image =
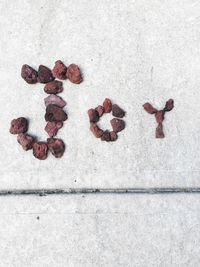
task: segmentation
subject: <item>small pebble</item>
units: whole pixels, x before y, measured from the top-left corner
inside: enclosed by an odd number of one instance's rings
[[[155,116],[157,123],[162,123],[164,119],[164,110],[159,110],[161,111],[157,111],[155,114]]]
[[[51,104],[55,105],[62,108],[66,105],[66,102],[60,97],[56,95],[52,94],[50,95],[44,99],[45,105],[46,107]]]
[[[110,113],[112,109],[112,103],[110,99],[106,98],[103,103],[104,111],[106,113]]]
[[[37,142],[33,144],[33,153],[34,157],[35,157],[40,160],[45,160],[47,158],[48,148],[47,144],[44,142]]]
[[[162,123],[159,123],[156,129],[156,138],[164,138],[163,127]]]
[[[100,105],[96,108],[95,109],[97,112],[100,118],[104,113],[104,107]]]
[[[34,141],[34,138],[31,136],[30,135],[21,133],[21,135],[20,133],[17,137],[18,144],[19,143],[25,151],[32,149]]]
[[[154,108],[151,104],[147,102],[147,104],[146,102],[143,106],[146,111],[150,114],[155,114],[157,111],[158,110]]]
[[[33,68],[26,64],[25,63],[22,67],[21,72],[21,76],[26,82],[30,84],[34,84],[37,83],[37,79],[38,75],[36,70],[33,69]]]
[[[115,133],[122,131],[125,127],[125,122],[123,120],[115,118],[113,118],[110,122],[114,132],[117,132]]]
[[[90,129],[96,138],[100,138],[103,134],[103,130],[102,130],[94,123],[90,123]]]
[[[123,118],[125,115],[125,111],[121,109],[118,105],[114,104],[112,106],[112,114],[114,117]]]
[[[164,111],[168,112],[172,110],[174,107],[174,100],[173,99],[169,99],[166,103],[165,106]]]
[[[67,120],[68,116],[67,115],[62,109],[63,108],[58,107],[55,105],[49,104],[46,108],[45,120],[50,122],[54,121],[58,122],[59,121],[63,121]]]
[[[45,131],[48,133],[49,137],[54,137],[57,133],[60,128],[62,128],[63,124],[62,122],[56,122],[52,121],[54,122],[49,122],[46,124]]]
[[[89,109],[88,112],[88,114],[90,122],[93,122],[94,123],[99,121],[99,117],[98,112],[94,109]]]
[[[55,65],[52,71],[54,77],[61,80],[65,80],[67,77],[66,78],[67,67],[65,66],[61,60],[59,60],[55,62]]]
[[[105,132],[104,130],[102,137],[101,135],[101,140],[104,141],[108,142],[112,140],[111,139],[110,133],[107,129]]]
[[[118,137],[116,132],[112,131],[110,133],[110,137],[111,141],[116,141]]]
[[[47,94],[54,94],[61,93],[63,90],[63,83],[60,81],[54,80],[56,81],[53,81],[49,82],[45,85],[44,90]]]
[[[67,77],[72,83],[79,84],[81,83],[83,79],[82,80],[81,72],[79,68],[76,64],[70,64],[67,69]]]
[[[23,117],[18,117],[20,118],[14,119],[11,121],[10,132],[12,134],[19,134],[27,132],[28,128],[28,121],[27,119]]]
[[[52,73],[50,69],[47,67],[43,65],[40,65],[38,71],[38,82],[43,83],[47,83],[52,81],[56,78],[54,78]]]
[[[53,138],[48,138],[47,140],[47,144],[50,151],[56,158],[59,158],[63,156],[65,150],[65,146],[63,141],[61,139]]]

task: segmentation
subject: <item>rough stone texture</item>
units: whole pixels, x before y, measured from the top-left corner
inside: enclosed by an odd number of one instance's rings
[[[100,117],[104,114],[104,110],[103,106],[100,105],[96,108],[95,109],[98,113],[99,117]]]
[[[56,81],[53,81],[49,82],[45,85],[44,90],[47,94],[54,94],[61,93],[63,90],[63,83],[60,81],[54,80]]]
[[[165,136],[164,135],[162,122],[161,124],[160,122],[156,128],[156,138],[164,138]]]
[[[51,95],[47,97],[44,99],[45,105],[46,107],[51,104],[55,105],[62,108],[66,105],[66,102],[60,97],[56,95],[52,94]]]
[[[110,113],[112,109],[112,103],[110,99],[106,98],[103,103],[104,111],[106,113]]]
[[[119,119],[113,118],[110,122],[114,132],[117,132],[115,133],[122,131],[125,127],[125,122],[123,120]]]
[[[170,99],[166,102],[164,110],[167,112],[172,110],[174,107],[174,100],[172,99]]]
[[[63,124],[62,122],[56,122],[52,121],[54,122],[48,122],[45,127],[45,131],[48,133],[49,137],[54,137],[57,133],[60,128],[62,128]]]
[[[99,121],[99,117],[98,112],[94,109],[89,109],[87,113],[88,113],[89,121],[94,123]]]
[[[64,142],[60,139],[54,138],[48,138],[47,140],[47,144],[50,151],[53,155],[54,156],[57,158],[59,158],[63,156],[65,150],[65,146]]]
[[[48,148],[47,144],[44,142],[37,142],[33,144],[33,153],[34,157],[40,160],[45,160],[47,158]]]
[[[68,116],[67,115],[63,110],[62,108],[58,107],[55,105],[54,105],[51,104],[46,107],[45,120],[51,122],[55,121],[56,122],[64,121],[67,120]]]
[[[81,72],[79,68],[76,64],[70,64],[67,69],[67,77],[72,83],[79,84],[81,83],[83,79],[82,80]]]
[[[38,71],[38,82],[43,83],[47,83],[52,81],[56,78],[54,78],[52,73],[50,69],[47,67],[43,65],[40,65]]]
[[[95,137],[100,138],[103,134],[103,130],[102,130],[94,123],[90,123],[90,129],[92,133],[93,133]]]
[[[112,115],[119,118],[123,118],[125,115],[125,111],[118,106],[117,104],[113,104],[112,107]]]
[[[116,132],[112,131],[110,133],[110,137],[111,141],[116,141],[118,137]]]
[[[26,64],[25,63],[22,67],[21,72],[21,77],[29,84],[33,84],[37,83],[37,71],[33,69],[33,68]]]
[[[157,111],[158,110],[154,108],[151,104],[147,102],[147,104],[146,102],[143,106],[146,111],[150,114],[155,114]]]
[[[20,133],[17,137],[18,144],[19,143],[25,151],[32,149],[34,141],[34,137],[30,136],[31,135],[21,133],[21,135]]]
[[[28,121],[27,119],[23,117],[18,117],[20,118],[14,119],[11,121],[10,129],[10,133],[12,134],[16,134],[25,133],[28,129]]]
[[[104,131],[101,137],[101,140],[104,141],[108,142],[112,140],[111,139],[110,133],[107,129],[106,131]]]
[[[68,77],[66,77],[67,68],[61,60],[57,60],[55,63],[55,65],[52,71],[53,76],[58,79],[63,80],[64,80]]]

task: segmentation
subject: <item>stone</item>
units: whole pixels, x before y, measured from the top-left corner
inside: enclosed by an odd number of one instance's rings
[[[164,110],[159,110],[161,111],[157,111],[155,114],[155,117],[158,124],[163,122],[164,118]]]
[[[144,104],[143,107],[149,114],[155,114],[157,111],[158,110],[154,108],[151,104],[147,102],[147,103]]]
[[[54,78],[52,73],[50,69],[47,67],[43,65],[40,65],[38,71],[38,82],[43,83],[47,83],[52,81],[56,78]]]
[[[45,160],[47,158],[48,148],[47,144],[44,142],[35,142],[33,145],[33,153],[34,157],[40,160]]]
[[[96,108],[95,109],[97,112],[100,118],[104,113],[104,107],[100,105]]]
[[[114,132],[117,132],[115,133],[122,131],[125,127],[125,122],[123,120],[115,118],[113,118],[110,122]]]
[[[46,107],[51,104],[58,106],[58,107],[63,108],[66,104],[66,102],[60,97],[56,95],[52,94],[50,95],[44,99],[45,105]]]
[[[123,118],[125,115],[125,111],[118,106],[119,105],[113,104],[112,107],[112,114],[114,117]]]
[[[112,109],[112,103],[110,99],[106,98],[103,103],[104,111],[106,113],[110,113]]]
[[[67,120],[68,116],[67,115],[62,109],[63,108],[58,107],[55,105],[49,104],[46,108],[45,120],[50,122],[54,121],[59,122],[59,121],[63,121]]]
[[[47,140],[47,144],[50,151],[56,158],[59,158],[63,156],[65,150],[65,146],[64,142],[60,139],[54,138],[48,138]]]
[[[90,122],[93,122],[94,123],[99,121],[99,117],[98,112],[94,109],[89,109],[88,112],[88,114]]]
[[[174,100],[173,99],[169,99],[166,103],[165,106],[164,111],[168,112],[172,110],[174,107]]]
[[[45,131],[48,133],[49,137],[54,137],[57,133],[60,128],[62,128],[63,124],[62,122],[58,122],[52,121],[53,122],[49,122],[46,124]]]
[[[162,123],[159,123],[156,129],[156,138],[164,138],[165,137],[163,131],[163,127]]]
[[[37,71],[28,65],[26,64],[25,63],[22,67],[21,72],[21,77],[29,84],[33,84],[37,83],[38,74]]]
[[[103,134],[103,130],[98,127],[95,123],[90,123],[90,129],[92,133],[93,133],[96,138],[100,138]]]
[[[113,131],[110,132],[110,137],[111,141],[116,141],[118,137],[117,133]]]
[[[111,139],[110,133],[107,129],[105,132],[104,130],[102,137],[101,135],[101,140],[104,141],[108,142],[112,140]]]
[[[61,80],[65,80],[67,78],[66,74],[67,70],[67,68],[61,60],[57,60],[55,63],[55,65],[52,71],[54,77]]]
[[[82,80],[81,72],[79,68],[76,64],[70,64],[67,69],[67,77],[72,83],[79,84],[81,83],[83,79]]]
[[[23,117],[18,117],[20,118],[14,119],[11,121],[10,132],[12,134],[18,134],[25,133],[28,129],[28,121],[27,119]]]
[[[22,133],[18,135],[17,138],[18,143],[20,144],[25,151],[32,149],[34,141],[34,137],[31,136],[27,134]]]
[[[53,81],[49,82],[45,85],[44,90],[47,94],[54,94],[61,93],[63,90],[63,83],[60,81],[54,80],[56,81]]]

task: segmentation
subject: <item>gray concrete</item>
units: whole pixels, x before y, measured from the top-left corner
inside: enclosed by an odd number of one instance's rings
[[[1,90],[0,105],[1,122],[0,163],[0,189],[83,187],[158,187],[200,186],[200,137],[199,87],[200,81],[200,45],[199,24],[200,2],[191,0],[180,1],[176,0],[106,1],[80,1],[76,0],[44,1],[10,1],[0,0],[0,38],[0,86]],[[41,63],[52,67],[56,59],[62,59],[67,64],[74,62],[81,66],[84,76],[84,81],[79,87],[66,81],[64,85],[65,89],[62,95],[68,104],[66,109],[70,117],[58,135],[65,141],[67,149],[64,158],[57,160],[51,156],[44,163],[34,159],[31,152],[24,153],[17,143],[16,138],[8,133],[10,120],[15,117],[24,116],[30,118],[30,133],[37,134],[41,141],[47,137],[43,129],[45,125],[43,116],[44,112],[43,98],[46,97],[41,84],[29,86],[20,77],[21,64],[26,63],[36,67]],[[127,111],[126,121],[127,129],[119,135],[119,140],[112,144],[103,143],[93,137],[88,128],[87,109],[101,103],[105,97],[109,97]],[[166,115],[164,126],[166,137],[163,141],[154,139],[155,123],[154,118],[143,111],[142,104],[146,101],[150,101],[161,109],[168,98],[175,98],[175,109]],[[102,123],[107,126],[108,115]]]
[[[157,195],[129,195],[82,195],[59,197],[1,197],[0,202],[0,266],[23,267],[41,266],[68,267],[101,267],[116,267],[120,266],[127,267],[148,267],[152,266],[169,267],[190,267],[199,266],[200,256],[200,217],[199,210],[200,200],[199,195]]]

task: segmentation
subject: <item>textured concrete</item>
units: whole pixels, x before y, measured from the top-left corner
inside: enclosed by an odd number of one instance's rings
[[[200,39],[199,24],[200,1],[179,0],[103,1],[80,1],[76,0],[44,1],[10,1],[0,0],[0,38],[0,87],[2,93],[0,99],[1,140],[0,145],[0,189],[15,188],[107,187],[200,186],[200,117],[199,106],[200,92],[199,88],[200,80]],[[78,86],[66,81],[64,85],[65,89],[62,95],[68,104],[66,109],[69,115],[69,119],[58,136],[66,142],[66,153],[62,159],[56,160],[51,155],[44,163],[34,159],[31,152],[24,153],[17,143],[16,138],[8,133],[10,120],[15,117],[24,116],[30,118],[30,133],[36,134],[43,141],[47,136],[43,130],[45,123],[43,116],[45,110],[43,100],[46,96],[41,84],[29,86],[20,77],[21,64],[26,63],[36,67],[41,63],[51,67],[56,59],[62,59],[67,64],[74,62],[81,66],[84,76],[84,82]],[[105,97],[109,97],[127,111],[126,121],[127,129],[119,134],[119,140],[112,144],[103,143],[93,137],[88,128],[87,109],[101,103]],[[153,117],[143,111],[142,104],[148,100],[161,109],[168,98],[175,98],[175,109],[166,115],[164,126],[166,136],[165,140],[155,140],[154,133],[156,124]],[[110,127],[106,122],[110,117],[106,117],[103,123],[105,127]]]
[[[199,266],[200,256],[200,215],[199,211],[200,199],[199,195],[149,195],[131,195],[82,195],[59,197],[1,197],[0,202],[0,266],[21,267],[34,267],[38,266],[45,267],[65,267],[102,267],[136,267],[176,267],[190,267]]]

